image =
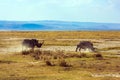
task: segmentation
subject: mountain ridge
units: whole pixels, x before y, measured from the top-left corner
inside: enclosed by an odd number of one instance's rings
[[[19,30],[17,31],[21,30],[19,31],[24,30],[22,31],[27,30],[29,31],[30,30],[36,31],[37,30],[49,30],[47,31],[52,30],[120,30],[120,23],[106,23],[90,22],[80,22],[64,21],[58,21],[48,20],[45,20],[41,21],[0,21],[0,30]]]

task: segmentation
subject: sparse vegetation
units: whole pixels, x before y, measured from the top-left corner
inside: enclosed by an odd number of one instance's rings
[[[94,59],[102,60],[103,58],[102,54],[98,53],[96,53],[96,55],[95,53],[93,57],[96,58]]]
[[[59,66],[64,67],[71,67],[73,65],[68,64],[65,60],[61,60],[59,63]]]
[[[26,55],[30,54],[30,51],[22,51],[23,56],[24,55]]]
[[[68,51],[62,50],[59,48],[52,51],[52,50],[37,49],[33,52],[28,50],[21,52],[9,52],[5,53],[1,51],[0,58],[0,80],[89,80],[119,80],[120,77],[110,76],[98,77],[93,76],[96,74],[102,74],[100,75],[109,74],[116,74],[119,76],[120,72],[120,67],[119,62],[120,64],[120,59],[119,55],[115,56],[113,55],[119,54],[119,50],[119,46],[111,47],[111,46],[99,48],[98,47],[99,44],[103,44],[109,41],[115,41],[119,42],[120,36],[119,37],[120,33],[119,31],[61,31],[55,32],[57,31],[46,32],[48,31],[42,32],[43,31],[39,32],[38,31],[34,32],[29,32],[25,31],[21,32],[2,32],[1,30],[0,35],[0,50],[5,49],[7,49],[12,46],[20,44],[24,37],[25,38],[36,38],[41,40],[45,39],[45,43],[42,48],[46,48],[46,46],[72,46],[76,46],[76,45],[80,40],[81,39],[85,39],[92,40],[91,42],[98,48],[98,52],[94,53],[85,53],[75,52],[75,48],[74,51]],[[118,52],[111,52],[111,50],[117,50]],[[104,51],[110,51],[108,52],[102,52]],[[101,39],[104,41],[99,41]]]
[[[106,51],[109,50],[120,50],[120,47],[110,47],[106,48],[99,49],[102,50]]]
[[[48,60],[44,62],[46,63],[46,65],[50,66],[54,66],[54,64],[50,63],[52,62]]]

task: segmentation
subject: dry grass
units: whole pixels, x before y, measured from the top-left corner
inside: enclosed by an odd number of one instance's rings
[[[56,59],[54,60],[50,59],[45,61],[43,60],[34,60],[34,58],[29,55],[23,55],[16,53],[18,54],[1,55],[0,56],[0,79],[3,80],[52,80],[56,79],[69,80],[78,80],[82,79],[83,80],[85,79],[96,80],[96,77],[92,77],[91,74],[99,73],[103,74],[110,73],[119,73],[120,69],[120,65],[118,63],[120,62],[119,59],[120,58],[107,58],[103,60],[97,60],[93,58],[75,58],[77,57],[71,58],[67,58],[64,60],[61,59],[57,60]],[[99,77],[101,78],[97,78],[97,80],[106,80],[107,77]],[[118,78],[111,77],[112,80],[114,80]],[[72,64],[72,68],[71,66]],[[7,77],[4,77],[5,76]]]
[[[93,55],[94,58],[99,60],[103,60],[103,58],[102,54],[98,53],[97,53]]]
[[[110,47],[99,49],[104,51],[113,50],[120,50],[120,49],[119,45],[118,47]]]
[[[27,38],[31,37],[32,38],[47,39],[52,40],[57,38],[58,39],[82,39],[80,38],[85,39],[83,38],[90,39],[90,38],[94,39],[96,38],[97,39],[111,39],[115,38],[119,39],[120,38],[119,33],[120,35],[120,31],[39,31],[31,32],[33,31],[28,32],[26,31],[18,32],[20,31],[2,32],[1,30],[0,35],[2,37],[8,37],[6,38],[13,37],[18,37]]]
[[[120,57],[113,57],[112,55],[108,56],[105,56],[112,53],[105,53],[101,52],[100,54],[88,53],[88,54],[76,52],[69,52],[58,50],[54,51],[42,50],[43,51],[36,50],[35,52],[31,52],[27,51],[23,52],[24,55],[21,53],[4,54],[0,54],[0,80],[119,80],[120,77],[109,76],[99,77],[92,76],[92,74],[120,74]],[[37,32],[0,32],[0,48],[4,48],[12,45],[20,43],[23,39],[24,38],[30,38],[45,39],[45,43],[44,46],[47,45],[47,46],[52,45],[65,46],[69,46],[76,45],[79,41],[79,39],[103,39],[116,40],[120,38],[120,32],[118,31],[61,31],[55,32],[57,31],[46,32],[48,31],[43,32],[39,32],[35,31]],[[104,49],[105,50],[119,50],[119,47],[112,47]],[[15,40],[9,40],[11,38],[19,38]],[[95,41],[94,41],[93,43],[100,43]],[[57,40],[59,39],[64,39],[62,40]],[[7,40],[3,40],[3,39],[7,39]]]
[[[72,65],[71,65],[67,62],[64,60],[60,60],[59,62],[59,66],[64,67],[72,67]]]
[[[29,31],[31,32],[25,31],[20,31],[22,32],[18,31],[13,31],[9,32],[11,31],[3,32],[1,30],[0,35],[1,37],[0,38],[3,39],[19,38],[21,38],[22,41],[22,38],[31,38],[44,39],[45,41],[45,45],[57,45],[61,46],[59,45],[66,46],[70,46],[75,44],[78,43],[78,40],[76,40],[77,39],[120,39],[120,31],[34,31],[36,32]],[[67,39],[75,39],[75,40],[65,40]],[[20,40],[17,40],[17,42],[20,42]],[[63,40],[58,40],[60,39],[65,39]],[[0,44],[2,44],[1,41]],[[11,44],[9,43],[8,43],[9,45]],[[15,44],[15,39],[14,42]]]

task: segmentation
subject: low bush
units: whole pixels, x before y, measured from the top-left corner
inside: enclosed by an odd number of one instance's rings
[[[61,60],[59,64],[59,66],[64,67],[70,67],[72,66],[65,61],[66,60]]]
[[[55,66],[51,61],[48,60],[44,62],[47,64],[45,65],[50,66]]]
[[[95,59],[102,60],[103,58],[102,54],[98,53],[95,53],[93,56]]]
[[[22,55],[26,55],[30,54],[30,51],[22,51]]]

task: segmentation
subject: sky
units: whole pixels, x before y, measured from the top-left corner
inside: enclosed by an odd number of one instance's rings
[[[0,0],[0,20],[18,21],[30,21],[47,20],[51,20],[68,21],[87,22],[99,22],[116,23],[120,23],[120,0]]]

